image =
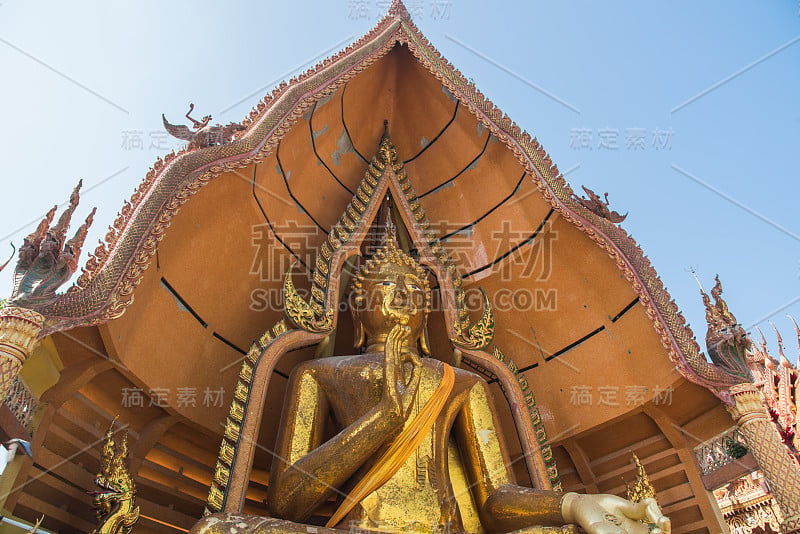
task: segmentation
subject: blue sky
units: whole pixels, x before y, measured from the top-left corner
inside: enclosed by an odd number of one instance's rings
[[[419,0],[406,2],[421,30],[442,53],[524,129],[537,137],[577,191],[582,184],[609,195],[613,208],[630,214],[622,226],[637,239],[704,346],[704,311],[690,267],[708,290],[719,272],[731,310],[748,329],[772,319],[781,329],[790,359],[797,360],[797,343],[787,313],[800,317],[800,227],[797,222],[798,165],[795,157],[800,146],[800,4],[797,0],[761,2],[507,2],[500,5],[467,0]],[[3,72],[0,107],[7,126],[0,131],[0,171],[3,205],[0,215],[0,256],[6,257],[50,206],[65,201],[77,180],[83,177],[86,193],[76,216],[82,219],[94,205],[99,209],[85,249],[91,250],[155,159],[177,145],[162,136],[161,113],[177,122],[192,101],[198,116],[212,114],[219,123],[242,119],[273,86],[335,52],[370,29],[386,1],[209,2],[31,2],[0,0],[0,62]],[[10,273],[0,274],[0,295],[10,292]],[[774,334],[765,330],[775,355]]]

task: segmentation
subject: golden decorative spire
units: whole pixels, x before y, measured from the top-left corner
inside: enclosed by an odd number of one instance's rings
[[[132,529],[139,517],[139,507],[134,507],[136,495],[135,483],[127,467],[128,452],[127,433],[123,435],[121,442],[116,446],[113,436],[114,432],[113,427],[118,417],[114,417],[106,434],[101,469],[95,480],[98,490],[94,492],[94,503],[99,526],[90,534],[130,534]]]
[[[118,416],[115,416],[108,428],[103,449],[103,458],[101,468],[101,475],[107,480],[111,478],[112,468],[116,449],[115,442],[113,438],[113,428]]]
[[[647,474],[642,464],[637,455],[634,452],[632,455],[637,468],[637,478],[631,486],[626,485],[627,499],[633,502],[639,502],[647,498],[655,498],[655,489],[650,482]]]

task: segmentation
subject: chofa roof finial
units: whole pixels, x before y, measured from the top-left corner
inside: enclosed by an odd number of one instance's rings
[[[70,195],[69,203],[55,225],[51,225],[57,206],[48,211],[33,233],[26,237],[19,251],[18,259],[14,274],[14,280],[10,302],[20,305],[30,306],[50,301],[56,297],[55,292],[62,284],[68,280],[77,269],[81,250],[96,210],[92,210],[73,238],[67,241],[66,237],[74,212],[80,202],[81,179]]]
[[[404,3],[400,0],[393,0],[393,1],[387,12],[387,16],[398,18],[405,20],[411,20],[411,17]]]

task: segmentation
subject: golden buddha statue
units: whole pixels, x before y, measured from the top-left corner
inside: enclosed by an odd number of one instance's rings
[[[290,378],[270,476],[268,503],[273,519],[228,513],[209,516],[193,528],[192,533],[231,532],[337,532],[339,528],[359,532],[535,532],[560,531],[557,526],[577,524],[590,534],[669,533],[671,524],[651,498],[637,504],[613,495],[586,495],[534,489],[515,484],[486,381],[473,373],[428,357],[425,330],[431,295],[425,269],[397,246],[393,233],[388,233],[383,246],[362,267],[354,279],[351,301],[356,332],[356,349],[364,349],[361,354],[323,358],[299,364]],[[303,525],[330,496],[336,496],[338,508],[325,528]],[[327,418],[331,417],[338,433],[324,441]]]

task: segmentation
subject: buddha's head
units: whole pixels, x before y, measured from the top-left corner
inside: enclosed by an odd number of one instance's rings
[[[354,278],[352,306],[356,332],[356,347],[366,346],[369,350],[373,347],[377,348],[384,344],[391,329],[398,324],[408,326],[410,330],[406,347],[416,352],[417,340],[423,339],[423,351],[428,352],[423,336],[430,305],[430,289],[426,272],[419,263],[398,248],[393,232],[387,232],[384,244],[359,270]]]

